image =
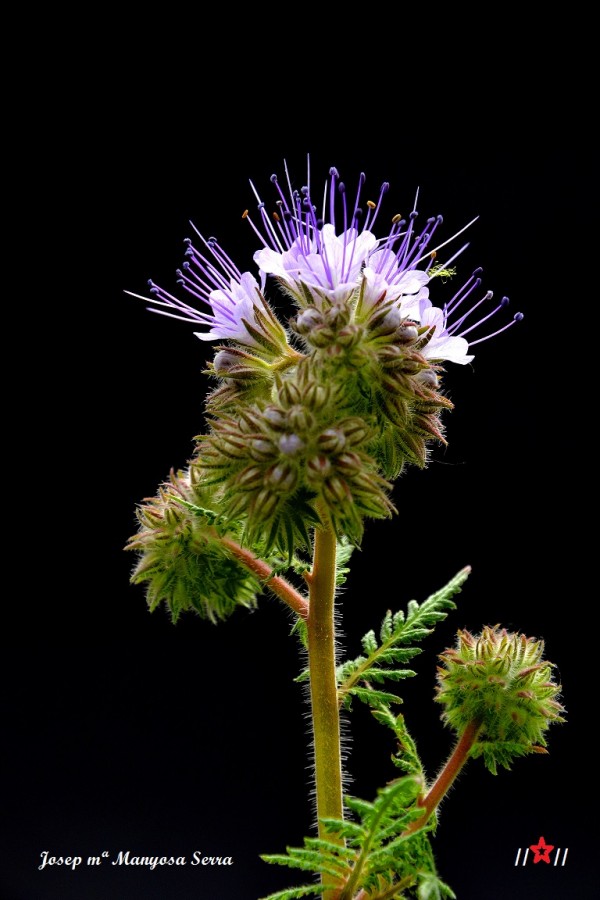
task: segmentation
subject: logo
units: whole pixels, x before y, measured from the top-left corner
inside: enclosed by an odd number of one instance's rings
[[[561,867],[565,865],[569,848],[562,848],[546,842],[545,838],[541,836],[537,843],[525,848],[518,848],[514,866],[520,865],[525,866],[530,858],[534,865],[541,862],[546,864],[555,866],[560,865]]]

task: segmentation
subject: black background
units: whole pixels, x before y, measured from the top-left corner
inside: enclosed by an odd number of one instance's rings
[[[90,65],[81,46],[68,65],[55,59],[52,87],[40,85],[39,121],[33,129],[41,144],[32,203],[40,239],[31,254],[32,281],[41,294],[34,333],[23,345],[36,388],[22,392],[29,409],[26,475],[35,485],[26,512],[35,532],[34,549],[21,561],[22,587],[8,601],[18,624],[5,638],[1,900],[104,900],[108,898],[255,900],[294,882],[294,874],[262,863],[258,855],[299,844],[312,827],[308,710],[303,689],[293,681],[303,663],[285,609],[269,598],[216,627],[188,614],[174,627],[163,610],[148,614],[142,588],[128,585],[133,559],[122,547],[135,529],[135,508],[174,467],[184,466],[203,427],[204,365],[210,351],[185,324],[151,315],[123,290],[145,293],[147,277],[173,288],[191,219],[204,234],[216,234],[242,269],[251,268],[256,241],[241,212],[254,204],[248,178],[270,199],[269,176],[287,161],[301,184],[308,152],[316,185],[334,164],[350,187],[364,169],[370,197],[388,179],[387,215],[408,211],[418,187],[421,217],[443,213],[447,237],[478,214],[458,275],[484,266],[484,286],[510,298],[526,319],[502,336],[478,347],[472,367],[447,366],[446,389],[457,408],[445,417],[449,447],[435,449],[427,471],[408,470],[393,489],[399,513],[392,521],[370,523],[339,603],[343,647],[356,656],[361,635],[411,598],[422,600],[467,563],[474,567],[454,614],[429,638],[417,663],[419,678],[404,685],[405,714],[432,777],[453,745],[432,701],[437,653],[453,642],[456,629],[498,623],[545,639],[547,656],[557,664],[569,721],[549,731],[549,756],[529,756],[495,777],[472,761],[445,802],[435,844],[440,873],[462,900],[586,898],[594,895],[593,839],[586,815],[592,788],[583,785],[579,754],[590,741],[586,722],[593,710],[577,603],[590,607],[579,506],[585,495],[586,384],[581,357],[591,326],[580,318],[587,250],[579,245],[591,176],[585,124],[560,92],[550,53],[506,80],[475,69],[447,81],[447,66],[429,61],[409,76],[400,63],[372,71],[365,60],[338,68],[303,57],[278,70],[266,49],[239,56],[198,57],[176,72],[177,36],[172,34],[170,57],[141,46],[128,65],[128,49],[115,38]],[[362,708],[347,723],[348,790],[368,798],[391,776],[391,741]],[[231,868],[85,867],[86,856],[123,851],[138,855],[231,855]],[[513,866],[517,850],[541,837],[570,851],[565,867]],[[37,867],[45,850],[56,856],[81,855],[85,863],[76,871]],[[43,268],[45,246],[57,275]],[[436,90],[423,87],[429,67]]]

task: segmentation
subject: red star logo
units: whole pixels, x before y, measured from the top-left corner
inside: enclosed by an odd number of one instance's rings
[[[549,854],[554,849],[554,845],[547,845],[544,838],[542,835],[536,845],[530,845],[529,849],[534,853],[533,863],[536,864],[542,861],[550,865],[550,859]]]

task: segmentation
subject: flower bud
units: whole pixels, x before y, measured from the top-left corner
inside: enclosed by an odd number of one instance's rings
[[[273,458],[276,454],[276,449],[271,441],[263,439],[256,439],[251,442],[249,453],[251,458],[259,462]]]
[[[436,701],[444,705],[443,720],[460,734],[472,722],[479,728],[476,744],[471,752],[472,756],[483,756],[486,765],[495,775],[498,763],[508,769],[513,758],[532,752],[542,752],[546,745],[544,734],[552,722],[563,722],[564,709],[558,701],[561,686],[552,679],[553,664],[543,659],[544,642],[516,633],[511,633],[497,627],[484,627],[480,635],[474,636],[466,632],[459,632],[457,646],[441,654],[442,667],[438,668]]]
[[[412,343],[417,340],[419,333],[417,327],[411,323],[407,323],[400,326],[396,332],[395,336],[397,341],[402,344],[407,344]]]
[[[287,422],[287,418],[284,412],[279,407],[273,406],[268,406],[263,413],[263,417],[271,428],[275,430],[283,430],[286,426]]]
[[[310,383],[307,388],[304,395],[304,405],[316,413],[323,408],[327,404],[330,399],[331,391],[325,386],[314,383]]]
[[[436,390],[439,385],[439,380],[434,368],[428,368],[416,373],[415,379],[426,387],[431,390]]]
[[[329,476],[332,471],[332,465],[329,459],[325,455],[312,456],[308,461],[306,473],[307,479],[311,482],[320,481]]]
[[[296,318],[293,324],[294,324],[295,329],[299,334],[306,335],[315,328],[323,324],[323,317],[320,311],[313,307],[308,307],[301,312]]]
[[[317,445],[319,449],[325,453],[338,453],[342,451],[346,444],[346,437],[343,431],[338,428],[329,428],[322,432],[317,439]]]
[[[306,434],[314,428],[314,416],[302,405],[294,405],[288,412],[288,421],[291,428],[295,431]]]
[[[298,477],[297,472],[288,463],[281,463],[274,466],[268,470],[265,476],[266,483],[275,491],[282,493],[288,493],[292,491],[297,483]]]
[[[303,449],[304,443],[298,435],[294,434],[286,434],[281,437],[278,444],[280,452],[287,456],[295,456]]]
[[[228,350],[220,350],[215,356],[213,362],[214,371],[219,375],[226,374],[234,366],[239,365],[240,361],[239,356]]]

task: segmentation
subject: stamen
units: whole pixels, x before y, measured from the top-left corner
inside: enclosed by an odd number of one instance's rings
[[[482,342],[490,339],[505,331],[513,325],[518,322],[522,321],[524,317],[524,314],[519,312],[514,315],[512,320],[503,327],[492,333],[475,341],[469,342],[469,346],[472,347]]]

